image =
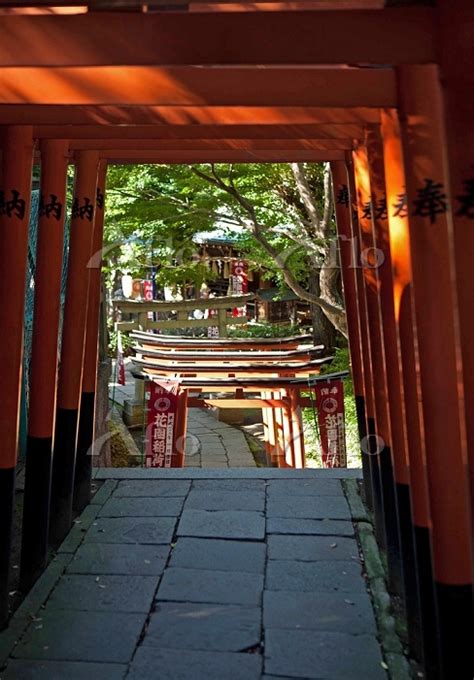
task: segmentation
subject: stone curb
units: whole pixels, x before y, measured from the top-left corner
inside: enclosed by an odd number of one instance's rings
[[[343,489],[350,508],[352,517],[355,522],[369,522],[369,516],[366,508],[360,496],[357,481],[350,479],[343,479],[342,482]]]
[[[63,553],[56,556],[49,565],[40,577],[15,613],[10,622],[8,627],[4,632],[0,633],[0,667],[6,663],[14,648],[21,638],[28,626],[36,616],[41,608],[45,603],[57,582],[64,572],[67,566],[72,559],[73,553]]]
[[[101,487],[98,490],[92,497],[90,503],[94,505],[98,504],[103,505],[110,496],[115,489],[118,483],[116,480],[109,479],[105,481]]]
[[[372,525],[369,520],[369,516],[360,496],[356,480],[344,479],[342,483],[354,520],[363,555],[367,580],[371,595],[381,644],[384,655],[384,662],[390,680],[410,680],[412,676],[408,662],[403,652],[402,644],[396,633],[396,623],[392,612],[391,601],[386,588],[386,575],[374,534]]]
[[[0,633],[0,668],[5,665],[13,650],[25,632],[30,623],[35,619],[62,575],[71,561],[76,550],[82,542],[86,532],[94,522],[102,506],[110,496],[116,487],[118,482],[113,480],[107,480],[102,486],[82,513],[74,522],[68,535],[59,548],[56,555],[36,582],[12,617],[6,630]]]
[[[97,468],[94,474],[94,478],[99,480],[112,479],[141,479],[145,480],[164,479],[215,479],[225,478],[228,474],[229,470],[211,472],[206,470],[184,468],[180,469],[176,468],[165,469],[153,468]],[[362,472],[360,468],[343,469],[310,469],[300,470],[296,469],[254,468],[246,468],[238,471],[234,470],[234,479],[322,479],[360,479]]]

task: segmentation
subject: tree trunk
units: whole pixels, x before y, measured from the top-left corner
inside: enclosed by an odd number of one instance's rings
[[[329,350],[333,349],[335,342],[337,331],[320,306],[312,303],[310,306],[313,329],[313,335],[315,344],[323,344]],[[308,283],[309,291],[314,295],[319,296],[321,292],[320,287],[318,271],[312,271],[309,278]]]

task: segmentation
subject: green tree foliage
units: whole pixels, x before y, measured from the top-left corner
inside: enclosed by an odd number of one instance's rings
[[[238,242],[251,265],[278,280],[282,287],[290,287],[301,297],[320,306],[333,325],[344,333],[344,316],[336,275],[331,282],[332,290],[312,285],[311,279],[318,278],[327,261],[330,240],[335,237],[328,168],[319,164],[269,164],[207,165],[172,165],[113,166],[109,169],[107,187],[106,255],[111,273],[118,270],[127,271],[137,276],[146,274],[151,265],[157,266],[157,280],[160,285],[181,285],[188,282],[198,286],[210,272],[196,259],[193,238],[197,233],[222,229]],[[337,271],[337,264],[333,260],[331,267]]]

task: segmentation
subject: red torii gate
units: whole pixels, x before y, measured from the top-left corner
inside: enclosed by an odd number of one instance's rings
[[[143,3],[126,0],[120,6],[137,11],[62,15],[57,7],[78,3],[56,1],[54,14],[29,15],[26,6],[47,7],[50,2],[10,2],[1,19],[3,32],[0,48],[0,108],[3,202],[0,209],[0,248],[4,259],[0,280],[0,356],[5,357],[0,432],[0,515],[0,610],[5,621],[7,610],[9,543],[16,458],[29,186],[34,140],[39,140],[44,204],[40,218],[32,380],[31,408],[28,451],[24,546],[38,570],[44,561],[47,534],[51,454],[54,441],[53,536],[58,542],[70,526],[75,460],[78,480],[76,498],[78,508],[87,501],[89,447],[93,438],[99,260],[88,269],[91,254],[100,250],[105,162],[196,162],[206,160],[237,162],[331,161],[353,371],[362,440],[369,435],[363,454],[366,498],[373,509],[379,543],[386,546],[392,590],[405,594],[412,648],[422,652],[429,677],[469,677],[472,580],[472,518],[474,426],[472,415],[474,403],[474,287],[472,271],[474,248],[474,133],[472,118],[474,9],[470,0],[439,0],[436,7],[384,7],[384,2],[340,1],[338,10],[329,11],[327,2],[235,4],[190,3],[189,12],[141,12]],[[56,390],[58,298],[66,170],[72,150],[77,169],[68,285],[59,380]],[[104,8],[108,4],[98,0],[79,10]]]

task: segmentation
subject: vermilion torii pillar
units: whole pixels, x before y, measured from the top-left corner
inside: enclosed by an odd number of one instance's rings
[[[471,0],[458,0],[454,3],[448,0],[440,0],[438,4],[440,21],[440,68],[442,77],[443,101],[446,120],[447,146],[446,150],[449,167],[449,183],[452,200],[453,240],[456,270],[457,297],[459,308],[460,341],[463,367],[463,385],[466,419],[471,499],[471,511],[474,524],[474,419],[472,415],[474,411],[474,318],[472,312],[474,308],[474,280],[472,266],[474,258],[474,134],[472,94],[474,90],[474,6]]]
[[[372,374],[374,395],[375,415],[377,454],[381,480],[388,569],[389,575],[389,586],[392,591],[403,596],[404,589],[400,556],[400,545],[397,502],[396,498],[392,457],[392,446],[388,407],[388,394],[384,347],[382,339],[379,291],[380,284],[378,269],[384,254],[376,250],[373,226],[373,217],[379,210],[383,209],[377,201],[377,192],[372,197],[371,190],[367,150],[365,146],[358,146],[353,153],[357,197],[359,233],[361,252],[361,263],[364,279],[364,287],[367,310],[368,334],[372,364]]]
[[[65,301],[60,365],[54,450],[50,534],[53,545],[58,545],[68,532],[72,522],[73,493],[78,425],[83,368],[88,296],[89,270],[88,266],[91,254],[97,184],[97,175],[99,163],[98,153],[93,151],[78,152],[70,234],[66,297]]]
[[[92,461],[94,436],[98,357],[99,321],[101,290],[101,274],[105,197],[105,189],[107,166],[105,161],[100,162],[98,175],[97,190],[95,200],[94,228],[91,255],[88,265],[89,271],[89,290],[87,310],[86,335],[84,358],[84,371],[83,375],[75,474],[74,487],[74,509],[78,511],[82,510],[90,500],[92,472]]]
[[[34,312],[30,375],[28,434],[26,458],[21,567],[21,586],[27,589],[46,565],[48,550],[49,520],[54,424],[55,420],[58,353],[58,337],[61,302],[60,297],[64,242],[64,226],[66,207],[66,190],[68,159],[68,142],[63,140],[46,140],[41,143],[41,192],[36,253]]]
[[[298,469],[303,469],[305,466],[305,457],[304,436],[302,416],[301,408],[299,404],[300,391],[298,387],[290,389],[291,411],[292,432],[294,457],[294,467]]]
[[[4,359],[2,371],[2,402],[0,408],[0,562],[0,630],[6,625],[8,614],[8,591],[15,482],[18,442],[21,382],[22,382],[24,308],[30,203],[33,148],[32,128],[28,126],[5,128],[3,140],[0,199],[0,252],[3,258],[0,273],[0,354]]]
[[[406,197],[406,183],[398,113],[394,109],[381,111],[381,127],[384,151],[384,162],[390,250],[395,318],[400,347],[405,419],[409,462],[409,475],[412,513],[412,530],[415,544],[417,585],[418,589],[420,626],[422,635],[424,669],[427,679],[437,678],[439,667],[438,654],[437,613],[435,607],[431,539],[431,519],[429,505],[425,448],[419,374],[418,347],[413,308],[408,208]],[[415,620],[415,629],[419,626]]]
[[[392,452],[400,542],[400,559],[403,572],[405,601],[411,650],[414,657],[420,659],[422,646],[419,619],[419,609],[410,490],[410,479],[406,435],[400,355],[395,311],[388,213],[391,208],[387,203],[387,199],[383,147],[379,128],[371,127],[366,130],[366,142],[369,166],[371,202],[375,244],[379,257],[379,265],[377,269],[378,289],[380,305],[382,339],[384,348],[387,383],[388,406],[392,441]]]
[[[418,337],[421,385],[427,458],[427,469],[433,531],[433,548],[437,606],[439,610],[442,676],[464,678],[472,677],[471,633],[472,629],[472,584],[473,578],[471,513],[468,477],[465,416],[462,389],[462,373],[459,358],[458,311],[454,285],[456,274],[452,257],[451,213],[444,160],[445,141],[443,123],[441,94],[437,66],[402,67],[398,72],[399,82],[402,133],[410,226],[410,245],[413,273],[415,312]]]
[[[362,256],[358,220],[358,203],[355,185],[354,168],[352,154],[348,153],[347,162],[350,198],[351,202],[351,237],[353,252],[353,263],[356,279],[357,304],[360,326],[365,398],[367,418],[367,436],[362,445],[366,448],[370,468],[374,523],[374,528],[378,543],[382,548],[386,548],[386,540],[383,501],[379,461],[377,453],[378,449],[375,422],[375,403],[373,379],[373,369],[368,330],[368,321],[364,279],[362,269]]]
[[[351,232],[350,200],[346,164],[341,161],[333,161],[331,165],[332,180],[342,280],[343,284],[351,361],[351,367],[357,415],[364,483],[364,494],[367,505],[372,509],[372,484],[370,474],[370,466],[367,451],[365,445],[367,438],[367,416],[365,404],[360,322],[358,313],[357,294],[357,281],[354,257],[354,250]]]

